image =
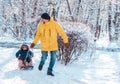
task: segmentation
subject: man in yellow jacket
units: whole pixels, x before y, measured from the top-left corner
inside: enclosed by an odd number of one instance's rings
[[[59,24],[56,22],[51,18],[50,18],[49,14],[45,13],[44,12],[41,16],[42,20],[43,21],[39,23],[38,26],[35,38],[30,46],[30,48],[33,48],[38,42],[40,40],[41,47],[41,51],[42,55],[40,63],[38,69],[41,71],[45,62],[46,58],[47,60],[48,53],[50,53],[50,57],[51,55],[49,66],[47,71],[47,75],[54,76],[53,72],[52,74],[54,64],[55,64],[56,57],[56,53],[58,49],[57,35],[59,34],[62,38],[66,47],[68,44],[68,38],[66,34]]]

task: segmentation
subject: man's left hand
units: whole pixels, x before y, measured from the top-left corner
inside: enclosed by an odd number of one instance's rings
[[[68,43],[64,43],[65,47],[68,47],[69,44]]]

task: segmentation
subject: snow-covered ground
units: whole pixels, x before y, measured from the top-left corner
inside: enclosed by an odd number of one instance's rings
[[[120,84],[120,53],[118,52],[110,52],[102,50],[100,51],[95,50],[94,49],[92,58],[88,58],[90,57],[86,54],[82,54],[82,56],[79,60],[72,63],[73,64],[68,64],[66,67],[65,65],[60,63],[61,62],[56,62],[53,73],[56,75],[53,77],[46,75],[47,69],[49,62],[49,56],[48,59],[47,59],[42,71],[39,71],[38,68],[39,63],[41,55],[40,49],[35,49],[31,50],[33,51],[35,56],[33,58],[34,69],[31,71],[22,71],[18,70],[18,61],[15,57],[15,54],[19,48],[1,47],[0,48],[0,84]],[[109,43],[107,38],[102,38],[98,40],[97,41],[96,43],[97,47],[112,48],[119,48],[119,46],[117,44],[113,43]],[[8,38],[8,40],[3,37],[1,39],[0,37],[0,42],[1,42],[5,43],[10,41],[12,43],[18,43],[20,42],[16,42],[16,40]]]
[[[49,62],[49,56],[44,67],[42,71],[40,71],[38,70],[38,66],[41,54],[40,51],[40,49],[35,49],[31,50],[33,51],[35,55],[33,59],[34,65],[34,70],[30,71],[23,71],[17,70],[17,67],[18,61],[15,57],[15,54],[18,49],[19,48],[6,48],[0,47],[0,84],[120,84],[120,53],[118,52],[112,52],[96,51],[96,53],[94,55],[94,60],[90,60],[89,58],[85,61],[80,60],[66,66],[65,66],[59,62],[56,62],[53,73],[56,75],[54,77],[48,76],[46,74],[47,69]]]

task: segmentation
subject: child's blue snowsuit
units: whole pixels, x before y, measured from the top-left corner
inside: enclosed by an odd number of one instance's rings
[[[23,60],[24,61],[25,60],[29,63],[31,61],[30,57],[32,56],[33,58],[33,54],[32,51],[28,50],[19,50],[18,52],[17,50],[16,56],[19,60]]]

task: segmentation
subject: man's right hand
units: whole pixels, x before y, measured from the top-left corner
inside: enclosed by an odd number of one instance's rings
[[[31,43],[30,48],[34,48],[35,44],[33,43]]]

